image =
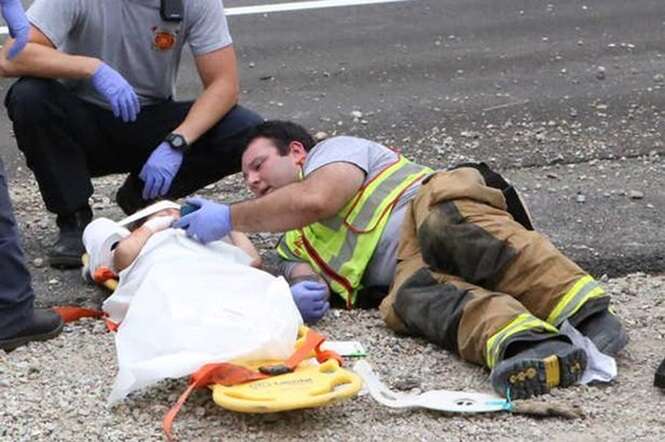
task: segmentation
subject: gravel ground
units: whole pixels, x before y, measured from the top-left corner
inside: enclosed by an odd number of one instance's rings
[[[609,386],[580,386],[558,391],[541,399],[580,405],[587,415],[585,419],[571,421],[554,418],[540,419],[503,413],[469,416],[451,415],[421,410],[392,410],[382,407],[365,394],[351,400],[323,408],[270,415],[247,415],[230,412],[216,406],[207,390],[195,392],[181,412],[175,425],[175,431],[180,440],[298,440],[304,438],[319,440],[384,440],[388,439],[429,440],[529,440],[547,437],[553,440],[639,440],[659,441],[663,439],[662,417],[665,412],[665,394],[652,386],[655,367],[664,356],[665,314],[662,291],[665,286],[665,277],[634,274],[624,278],[605,281],[618,312],[624,320],[632,342],[618,359],[619,378]],[[108,410],[104,404],[116,372],[113,339],[101,321],[83,320],[66,326],[61,336],[49,342],[32,344],[8,354],[0,353],[0,441],[64,440],[101,440],[118,441],[163,439],[160,426],[162,417],[186,384],[186,380],[171,380],[132,396],[119,406]],[[414,390],[445,389],[490,392],[487,373],[420,339],[400,337],[384,328],[375,310],[334,311],[317,327],[332,340],[358,339],[368,348],[368,359],[385,382],[393,388]]]

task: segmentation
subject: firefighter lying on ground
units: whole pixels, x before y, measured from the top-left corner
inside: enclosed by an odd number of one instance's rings
[[[610,299],[598,282],[558,251],[544,235],[527,229],[512,217],[502,190],[491,187],[478,169],[467,166],[450,171],[434,171],[412,162],[384,146],[365,139],[337,136],[316,144],[304,128],[292,123],[275,121],[261,124],[250,134],[242,160],[244,179],[257,198],[231,205],[197,200],[198,209],[175,223],[201,242],[217,239],[232,229],[244,232],[285,232],[278,246],[285,276],[289,279],[295,299],[306,296],[318,302],[319,310],[301,311],[305,320],[314,321],[325,313],[329,288],[352,306],[370,289],[390,288],[379,308],[387,325],[395,331],[422,336],[469,361],[489,367],[491,383],[497,392],[519,399],[548,392],[553,386],[566,387],[577,382],[586,367],[586,353],[560,334],[558,328],[566,320],[591,339],[602,352],[613,356],[627,344],[627,337],[618,319],[609,310]]]

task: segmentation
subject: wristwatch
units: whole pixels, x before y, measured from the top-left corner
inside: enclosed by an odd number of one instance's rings
[[[175,133],[171,133],[167,135],[164,141],[166,142],[175,150],[185,153],[189,152],[190,146],[187,141],[182,135]]]

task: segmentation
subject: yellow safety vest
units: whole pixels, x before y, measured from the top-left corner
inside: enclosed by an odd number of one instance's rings
[[[345,300],[349,308],[355,303],[357,292],[362,288],[361,281],[365,270],[381,237],[393,208],[405,190],[433,171],[429,168],[415,164],[400,155],[395,162],[386,167],[364,185],[352,199],[334,216],[299,229],[288,231],[280,240],[277,250],[282,258],[293,261],[305,261],[328,282],[329,286]]]

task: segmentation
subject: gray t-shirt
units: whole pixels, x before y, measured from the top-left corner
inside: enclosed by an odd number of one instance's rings
[[[184,14],[182,22],[167,22],[162,20],[160,14],[160,0],[35,0],[27,13],[29,21],[50,39],[57,49],[68,54],[88,56],[99,58],[116,70],[133,86],[140,99],[142,105],[152,104],[175,96],[175,84],[183,46],[186,41],[195,56],[205,54],[232,44],[221,0],[184,0]],[[108,104],[94,89],[89,80],[62,80],[81,99],[109,108]]]
[[[338,136],[326,140],[318,144],[310,151],[304,164],[303,170],[305,177],[317,169],[334,162],[345,162],[353,164],[365,172],[365,183],[370,180],[386,167],[397,160],[398,154],[392,150],[380,144],[361,138],[346,136]],[[397,262],[397,250],[401,225],[406,211],[408,202],[414,197],[420,187],[421,180],[412,185],[403,193],[392,211],[384,231],[365,272],[362,283],[366,287],[388,287],[393,279]],[[285,264],[282,268],[284,274],[288,275],[295,264]]]

